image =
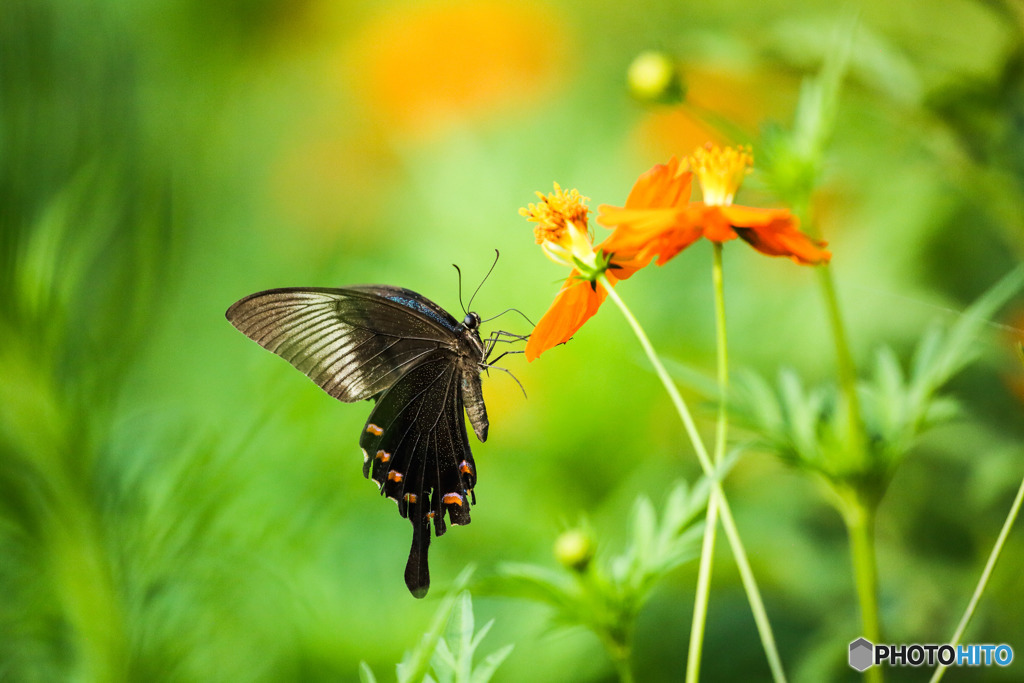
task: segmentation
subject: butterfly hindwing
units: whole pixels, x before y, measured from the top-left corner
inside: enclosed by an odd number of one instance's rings
[[[364,474],[372,477],[385,495],[397,502],[401,516],[410,518],[414,533],[405,575],[408,588],[417,597],[425,596],[429,583],[427,559],[432,520],[435,535],[440,536],[446,532],[445,516],[453,525],[469,524],[471,488],[475,483],[475,469],[465,426],[460,388],[460,367],[439,353],[424,360],[405,375],[380,397],[363,430],[360,441],[364,454]]]

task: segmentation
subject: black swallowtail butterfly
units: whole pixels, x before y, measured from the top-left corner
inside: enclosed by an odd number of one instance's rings
[[[410,290],[381,284],[340,288],[284,288],[260,292],[241,299],[228,309],[225,317],[244,334],[291,363],[332,396],[347,403],[371,398],[376,401],[360,437],[364,475],[373,479],[386,496],[397,502],[400,514],[412,521],[413,537],[404,581],[415,598],[425,596],[429,587],[428,552],[431,522],[438,537],[446,533],[445,514],[453,525],[470,523],[470,503],[475,504],[476,469],[462,415],[464,408],[481,443],[487,439],[488,425],[480,374],[497,339],[510,333],[496,332],[485,343],[479,335],[480,316],[468,312],[461,324],[437,304]]]

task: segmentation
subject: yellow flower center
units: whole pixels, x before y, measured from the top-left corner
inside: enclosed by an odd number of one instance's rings
[[[520,209],[519,213],[537,224],[534,229],[535,239],[549,258],[559,264],[574,267],[574,257],[587,265],[593,265],[595,261],[592,240],[588,230],[588,221],[589,209],[584,205],[588,198],[584,197],[575,189],[564,191],[558,183],[554,183],[554,192],[547,195],[537,192],[540,201]]]
[[[731,205],[735,194],[753,163],[753,158],[750,148],[742,146],[721,148],[710,143],[698,149],[688,158],[690,168],[697,177],[702,190],[704,204],[722,206]]]

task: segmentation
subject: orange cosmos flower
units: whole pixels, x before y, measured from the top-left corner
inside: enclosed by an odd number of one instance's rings
[[[636,250],[620,249],[611,255],[602,245],[594,246],[589,229],[589,210],[584,203],[588,200],[575,189],[566,192],[555,182],[554,192],[547,195],[537,192],[540,201],[520,210],[520,214],[538,225],[534,229],[536,240],[550,260],[573,269],[551,306],[533,330],[525,348],[525,356],[530,362],[547,350],[570,339],[590,317],[594,315],[608,294],[598,278],[603,275],[612,287],[619,280],[626,279],[650,261],[650,255],[643,261],[637,257]]]
[[[601,205],[598,221],[616,230],[603,244],[606,251],[613,253],[620,250],[649,258],[658,255],[658,264],[662,265],[702,236],[719,243],[739,237],[764,254],[789,257],[800,264],[811,265],[829,262],[832,253],[823,249],[824,243],[813,240],[798,230],[798,220],[790,211],[783,209],[765,209],[733,205],[733,198],[753,162],[752,156],[747,148],[720,148],[709,143],[688,158],[688,166],[697,177],[703,192],[703,202],[688,202],[690,172],[681,173],[675,158],[665,165],[657,165],[638,179],[623,208]]]

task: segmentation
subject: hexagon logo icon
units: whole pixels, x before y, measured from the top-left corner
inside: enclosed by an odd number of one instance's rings
[[[849,648],[849,665],[858,671],[862,672],[873,665],[873,644],[862,637],[850,643]]]

